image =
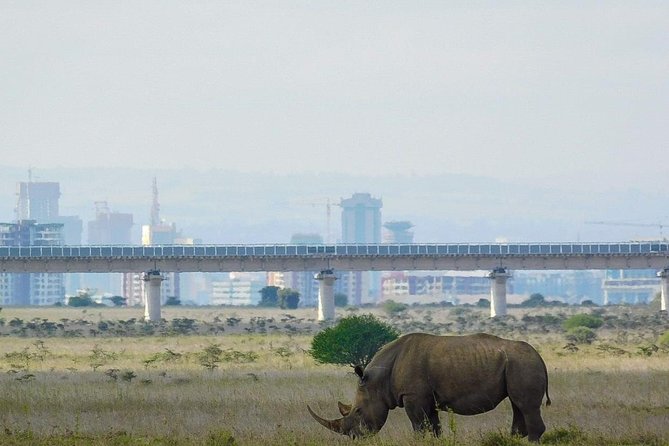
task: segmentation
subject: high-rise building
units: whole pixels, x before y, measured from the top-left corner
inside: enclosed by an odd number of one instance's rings
[[[128,244],[132,243],[131,233],[133,224],[133,215],[129,213],[111,212],[106,201],[95,202],[96,210],[96,219],[88,222],[88,240],[89,244],[103,245]]]
[[[53,305],[64,300],[65,292],[63,274],[55,273],[0,273],[0,302],[4,305]],[[15,223],[0,223],[0,246],[47,246],[62,245],[63,238],[62,233],[63,224],[57,223],[51,223],[39,224],[32,220],[22,220]]]
[[[381,217],[382,199],[374,198],[368,193],[356,193],[350,198],[341,200],[340,205],[342,209],[342,242],[359,244],[370,243],[374,244],[381,243]],[[343,272],[336,285],[337,291],[347,295],[349,303],[355,305],[378,301],[381,295],[381,276],[379,272]]]
[[[88,243],[92,245],[126,245],[132,243],[132,239],[131,234],[133,222],[133,215],[129,213],[123,213],[110,211],[107,201],[95,202],[95,220],[88,221]],[[86,274],[82,279],[82,283],[83,287],[96,290],[101,294],[122,295],[123,281],[123,275],[119,273],[96,273],[94,274]]]
[[[342,243],[381,243],[381,217],[382,199],[373,198],[369,193],[356,193],[350,198],[341,200],[340,205],[342,209]]]
[[[150,212],[150,225],[142,225],[142,245],[172,245],[184,240],[176,228],[176,224],[163,221],[160,217],[160,205],[158,199],[158,191],[156,178],[154,178],[152,187],[153,195],[152,204]],[[123,275],[123,290],[124,296],[127,300],[128,305],[138,305],[144,303],[144,292],[145,282],[142,278],[143,274],[141,271],[137,273],[127,273]],[[163,279],[161,285],[161,298],[163,302],[169,297],[180,298],[180,281],[179,273],[173,272],[162,273]]]
[[[83,225],[81,219],[77,216],[62,216],[59,212],[60,184],[56,182],[32,182],[32,175],[29,170],[29,182],[17,182],[17,196],[16,217],[17,221],[32,220],[39,224],[56,223],[62,224],[61,236],[61,243],[65,245],[80,245]],[[64,275],[65,291],[71,293],[75,292],[80,286],[81,273],[72,273]]]
[[[59,217],[59,206],[58,202],[60,195],[60,186],[58,182],[18,182],[17,192],[18,198],[16,212],[18,221],[27,220],[34,220],[38,222],[52,222],[54,218]]]

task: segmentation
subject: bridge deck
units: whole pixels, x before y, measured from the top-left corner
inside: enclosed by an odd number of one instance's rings
[[[669,244],[665,241],[651,242],[589,243],[539,243],[403,244],[269,245],[164,245],[142,246],[0,246],[0,272],[137,272],[155,268],[164,271],[315,271],[328,268],[343,270],[485,270],[501,267],[516,269],[553,269],[666,268],[669,264]]]

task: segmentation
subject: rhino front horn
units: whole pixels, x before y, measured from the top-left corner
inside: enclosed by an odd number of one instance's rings
[[[343,434],[342,427],[342,419],[330,420],[324,419],[319,416],[311,409],[309,405],[307,405],[308,410],[312,417],[321,424],[325,427],[337,433]]]

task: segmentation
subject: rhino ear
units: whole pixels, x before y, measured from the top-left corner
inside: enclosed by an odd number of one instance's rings
[[[364,370],[362,366],[360,365],[356,365],[354,368],[355,373],[359,376],[360,380],[361,379],[363,378]]]
[[[352,407],[351,405],[348,405],[338,401],[338,407],[339,411],[342,416],[347,416],[350,414]]]

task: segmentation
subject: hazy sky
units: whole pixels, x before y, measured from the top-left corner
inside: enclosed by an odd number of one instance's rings
[[[584,171],[606,180],[621,174],[641,179],[667,173],[669,130],[669,1],[630,1],[342,1],[58,1],[0,0],[0,164],[15,166],[123,166],[219,168],[252,171],[328,171],[373,174],[465,173],[504,178],[544,174],[559,179]]]

